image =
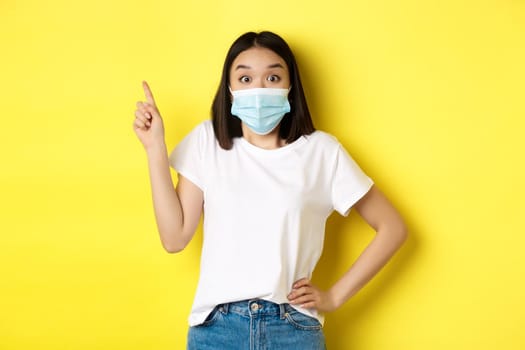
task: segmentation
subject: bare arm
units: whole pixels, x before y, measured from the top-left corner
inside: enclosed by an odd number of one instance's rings
[[[302,279],[296,282],[289,297],[291,303],[301,305],[306,308],[315,308],[323,312],[335,310],[345,303],[349,298],[357,293],[366,283],[372,279],[389,260],[405,241],[407,236],[407,230],[401,216],[379,189],[374,185],[365,196],[355,204],[355,209],[376,232],[375,237],[345,274],[326,292],[320,290],[307,279]]]
[[[168,252],[173,253],[181,251],[189,243],[195,232],[202,212],[203,198],[203,194],[199,187],[194,184],[181,175],[179,175],[179,181],[176,189],[174,188],[169,168],[167,153],[164,147],[164,151],[160,150],[155,150],[148,153],[148,161],[153,202],[157,226],[163,246]]]
[[[177,189],[174,188],[169,166],[168,157],[164,140],[164,131],[163,122],[150,89],[144,80],[143,85],[146,98],[145,102],[138,101],[135,113],[134,130],[145,149],[147,154],[154,209],[157,226],[162,244],[166,251],[172,253],[180,251],[189,243],[195,232],[202,212],[203,198],[203,193],[198,187],[180,175]]]
[[[356,204],[355,209],[376,232],[376,236],[361,254],[351,267],[331,289],[333,294],[336,307],[340,306],[361,289],[368,281],[372,279],[389,260],[400,247],[406,239],[407,235],[407,230],[401,217],[397,211],[375,185],[369,192]]]

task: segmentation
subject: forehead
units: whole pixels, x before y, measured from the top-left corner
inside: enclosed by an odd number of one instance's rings
[[[287,70],[287,66],[284,60],[278,54],[271,50],[266,48],[260,47],[253,47],[240,53],[234,60],[232,64],[231,71],[235,71],[238,66],[245,66],[250,68],[248,69],[263,69],[278,63],[281,64],[284,69]]]

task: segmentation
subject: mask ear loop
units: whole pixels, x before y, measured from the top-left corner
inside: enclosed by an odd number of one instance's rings
[[[228,85],[228,88],[230,93],[229,98],[230,96],[229,100],[230,98],[230,104],[234,103],[233,102],[233,92],[230,85]]]

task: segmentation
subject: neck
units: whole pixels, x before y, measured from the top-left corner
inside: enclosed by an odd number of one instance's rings
[[[263,149],[274,149],[279,148],[285,145],[286,141],[280,138],[279,133],[279,125],[273,131],[266,135],[259,135],[250,130],[243,122],[242,124],[243,137],[246,138],[244,139],[253,145]]]

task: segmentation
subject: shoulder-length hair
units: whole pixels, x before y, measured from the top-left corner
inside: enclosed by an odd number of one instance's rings
[[[286,63],[289,71],[291,87],[288,97],[292,110],[284,116],[280,124],[279,135],[289,144],[304,135],[308,135],[315,131],[302,86],[296,61],[294,56],[288,44],[277,34],[267,31],[263,31],[259,33],[249,32],[242,35],[233,43],[228,52],[223,67],[220,83],[212,105],[212,123],[217,140],[222,148],[228,150],[233,147],[233,138],[242,136],[241,120],[231,114],[231,103],[229,88],[229,82],[230,70],[234,60],[240,53],[253,47],[263,47],[271,50],[281,57]]]

